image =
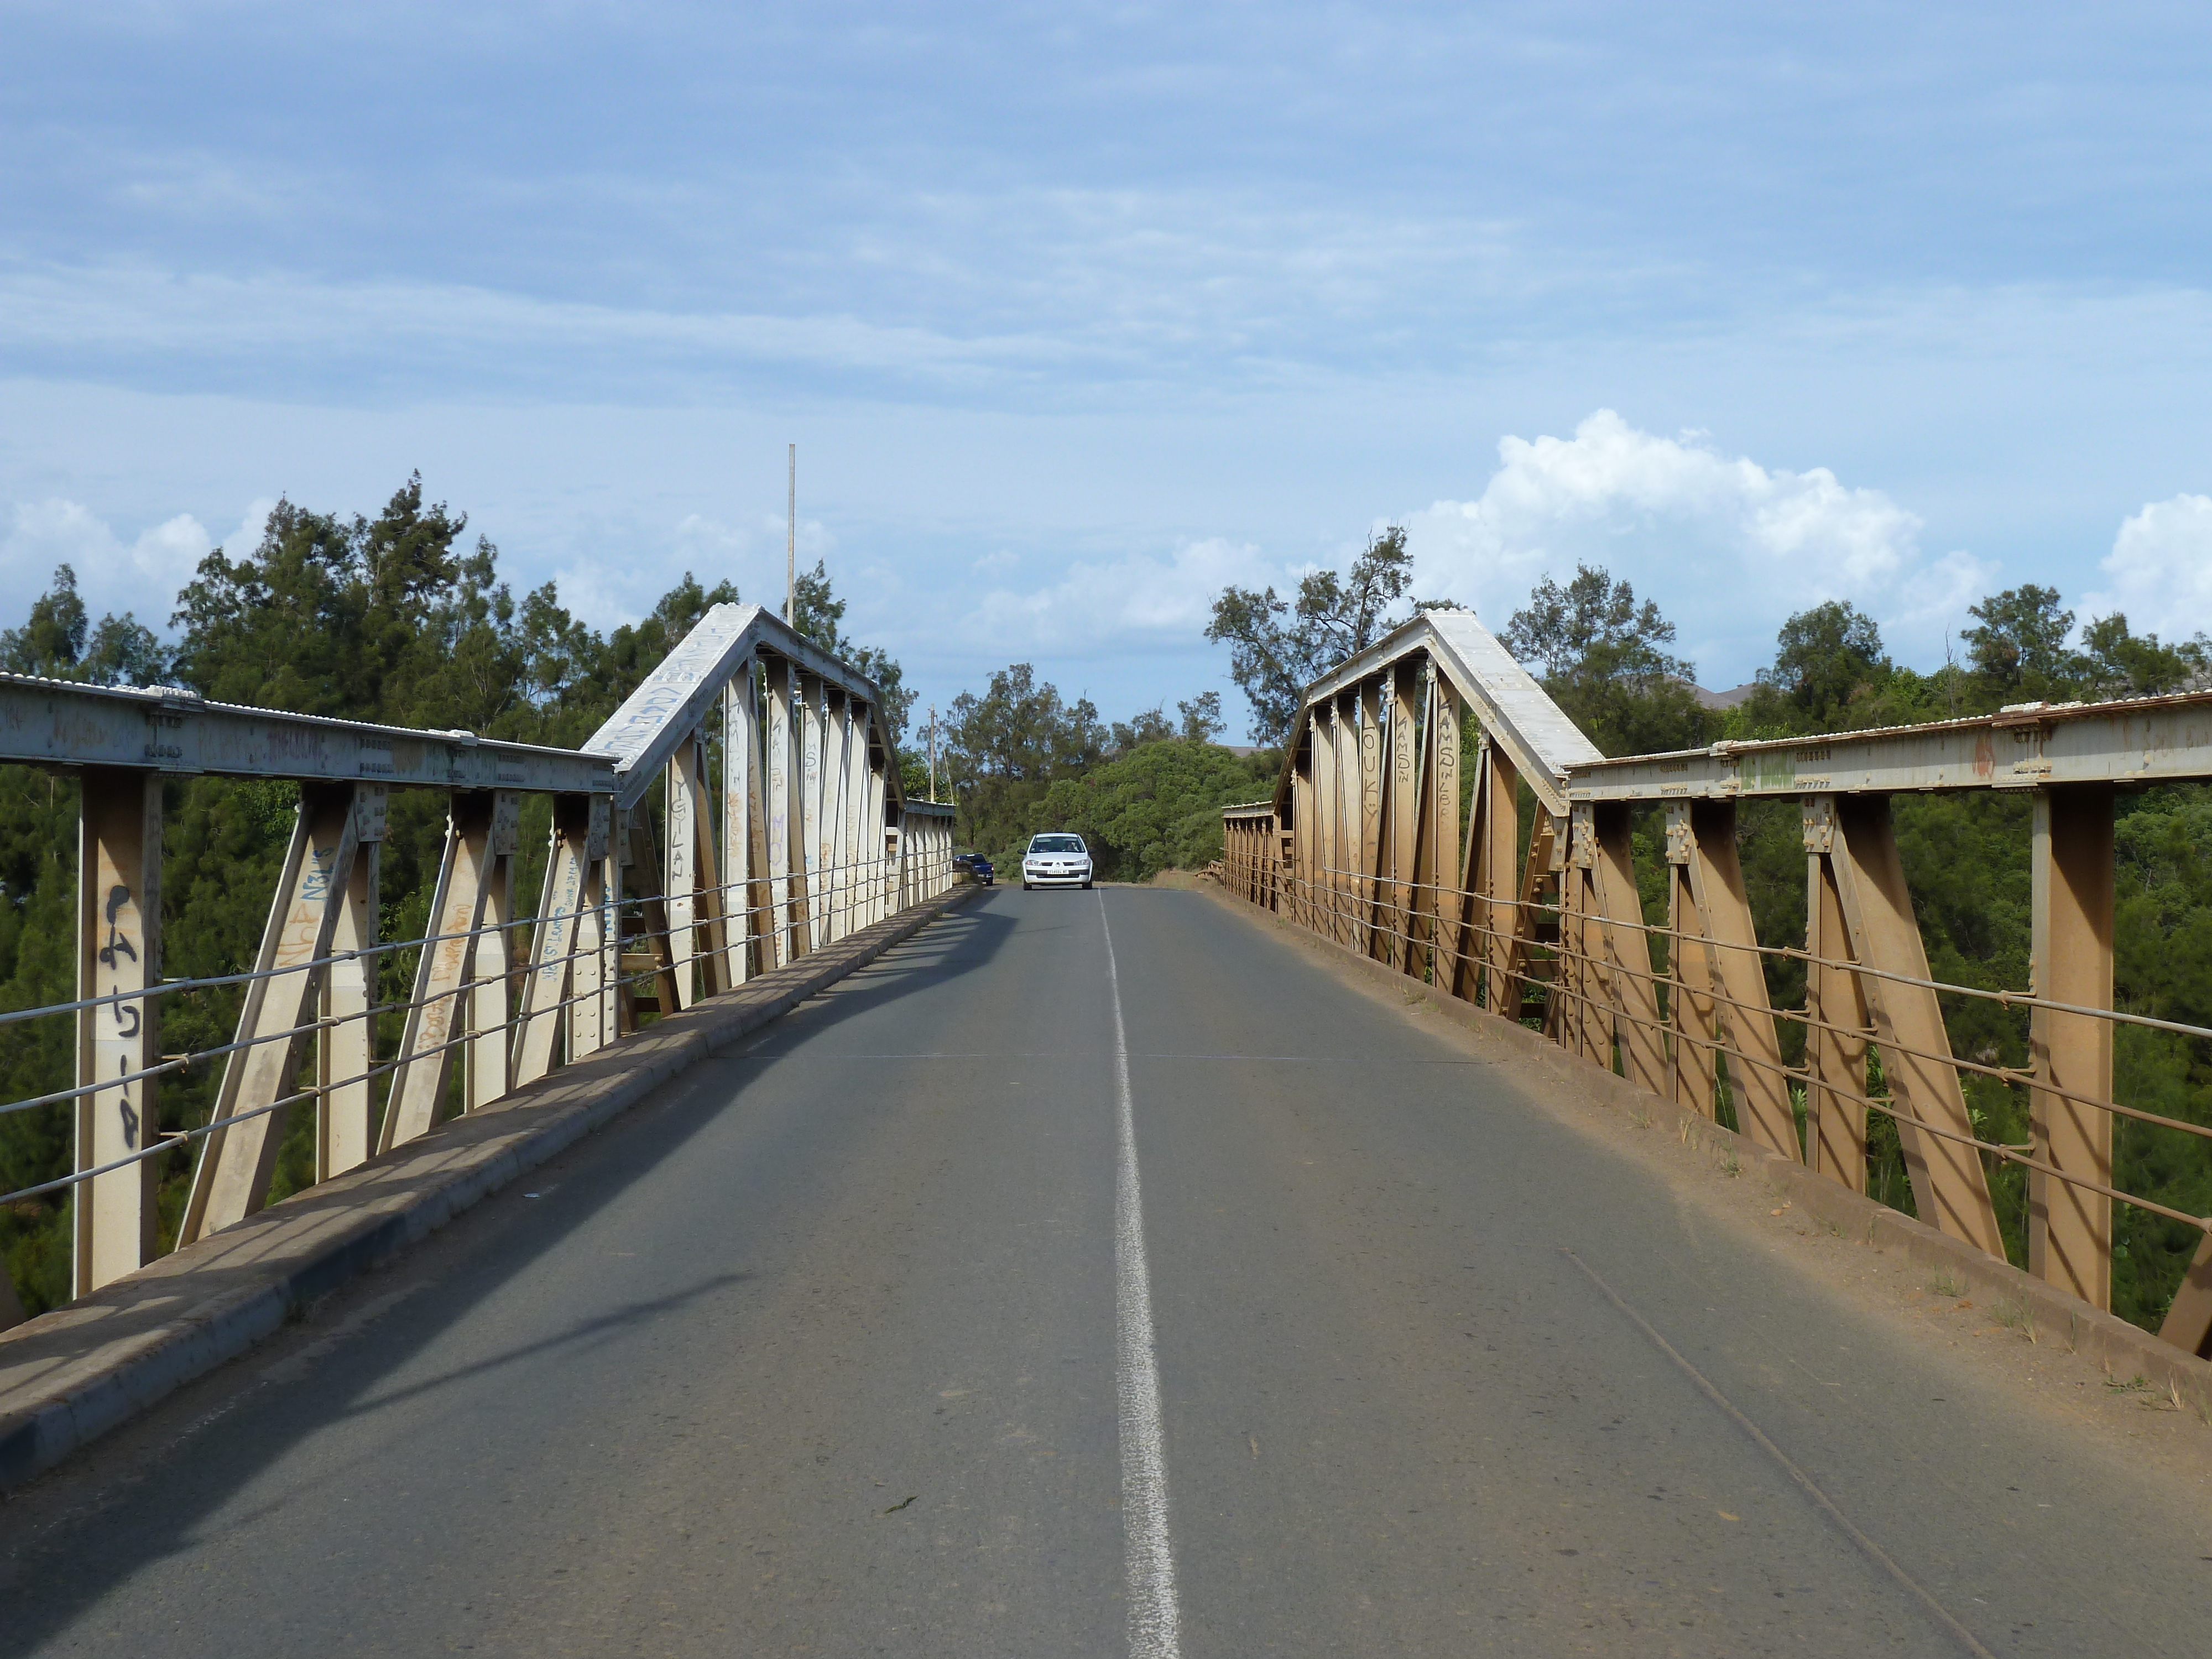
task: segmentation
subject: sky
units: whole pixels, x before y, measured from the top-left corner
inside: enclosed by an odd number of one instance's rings
[[[1383,525],[1407,527],[1421,596],[1454,598],[1500,629],[1537,580],[1599,563],[1659,603],[1707,686],[1749,679],[1791,611],[1840,597],[1869,612],[1900,661],[1940,665],[1980,595],[2029,580],[2170,637],[2212,629],[2212,15],[2203,5],[1539,4],[901,5],[32,3],[0,0],[0,625],[12,625],[66,560],[92,605],[161,625],[199,556],[250,547],[272,501],[373,514],[411,471],[495,542],[518,589],[549,580],[597,627],[635,618],[688,569],[772,605],[783,592],[786,444],[798,444],[800,556],[826,561],[854,634],[898,657],[927,706],[1018,659],[1112,718],[1219,689],[1236,736],[1246,710],[1203,632],[1212,594],[1345,562]]]

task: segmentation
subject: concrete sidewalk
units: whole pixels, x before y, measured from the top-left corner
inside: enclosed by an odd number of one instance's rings
[[[430,1135],[288,1200],[74,1303],[0,1334],[0,1492],[22,1483],[270,1334],[295,1309],[408,1248],[459,1213],[555,1155],[676,1077],[873,960],[966,900],[975,890],[963,885],[649,1027],[478,1112],[443,1124]]]

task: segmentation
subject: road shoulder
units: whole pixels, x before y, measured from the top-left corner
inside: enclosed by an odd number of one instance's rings
[[[963,885],[651,1027],[418,1140],[157,1261],[82,1300],[0,1334],[0,1492],[15,1489],[277,1331],[297,1310],[414,1245],[463,1212],[610,1121],[665,1084],[910,938],[980,890]]]
[[[2052,1407],[2100,1435],[2115,1435],[2134,1457],[2149,1453],[2212,1485],[2212,1366],[2012,1267],[1762,1148],[1723,1127],[1576,1060],[1538,1033],[1497,1017],[1233,897],[1211,879],[1172,872],[1158,884],[1200,894],[1397,1015],[1504,1069],[1528,1104],[1639,1165],[1670,1189],[1860,1305],[1925,1334],[2021,1401]]]

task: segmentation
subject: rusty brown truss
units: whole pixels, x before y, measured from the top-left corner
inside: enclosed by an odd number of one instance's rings
[[[264,1206],[289,1109],[313,1104],[318,1181],[428,1133],[449,1109],[474,1110],[636,1028],[641,1012],[682,1009],[941,892],[951,884],[951,807],[906,799],[877,687],[757,606],[717,605],[580,751],[213,704],[177,690],[114,690],[0,674],[0,760],[69,770],[82,781],[76,1000],[0,1019],[73,1018],[77,1037],[74,1087],[0,1106],[0,1112],[68,1105],[76,1115],[73,1174],[27,1192],[74,1187],[76,1294],[139,1268],[154,1251],[157,1167],[182,1143],[198,1149],[179,1243],[190,1243]],[[164,780],[199,774],[297,780],[301,800],[254,968],[216,980],[163,981],[159,967]],[[447,836],[422,938],[380,941],[379,861],[390,789],[436,788],[449,797]],[[189,1056],[162,1053],[161,1000],[216,984],[245,987],[235,1039]],[[224,1069],[210,1123],[165,1134],[157,1115],[160,1078],[220,1060]],[[514,914],[523,795],[551,796],[551,840],[538,915]],[[380,960],[414,951],[412,990],[404,1001],[378,1001]],[[377,1016],[404,1015],[395,1053],[377,1053]],[[644,803],[663,792],[665,848]],[[20,1314],[0,1275],[0,1327]]]
[[[1725,1093],[1744,1134],[1842,1184],[1865,1190],[1869,1110],[1891,1115],[1921,1219],[1999,1258],[2004,1255],[1985,1167],[2001,1158],[2027,1170],[2028,1269],[2099,1308],[2109,1308],[2115,1200],[2132,1204],[2207,1232],[2160,1334],[2187,1350],[2212,1358],[2212,1223],[2113,1186],[2113,1117],[2202,1137],[2212,1130],[2113,1100],[2113,1027],[2129,1022],[2212,1039],[2212,1030],[2113,1011],[2113,801],[2118,789],[2212,776],[2212,693],[2096,704],[2026,705],[1970,720],[1606,759],[1468,612],[1426,611],[1308,689],[1272,799],[1224,809],[1222,878],[1231,892],[1328,938],[1510,1018],[1536,1023],[1563,1048],[1709,1118]],[[2031,794],[2034,984],[1995,994],[1932,979],[1890,817],[1893,793],[1949,789],[2019,789]],[[1759,795],[1800,801],[1807,874],[1803,948],[1759,941],[1736,853],[1736,801]],[[1942,996],[1990,996],[2030,1009],[2032,1068],[2022,1074],[1954,1056],[1942,1018]],[[1962,1073],[2028,1086],[2033,1139],[2008,1146],[1978,1133],[1965,1098]],[[1632,851],[1632,814],[1656,811],[1663,819],[1668,899],[1664,927],[1645,924]],[[1771,1007],[1762,958],[1802,959],[1808,976],[1802,1009]],[[1803,1026],[1805,1064],[1784,1065],[1779,1021]],[[1516,803],[1524,784],[1537,803],[1524,855]],[[1460,776],[1467,726],[1475,727],[1471,787]],[[1869,1052],[1879,1055],[1884,1093],[1869,1088]],[[1664,938],[1666,969],[1655,969],[1652,937]]]

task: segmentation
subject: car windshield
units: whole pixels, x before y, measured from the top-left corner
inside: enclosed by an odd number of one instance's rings
[[[1081,854],[1085,852],[1085,845],[1080,837],[1072,835],[1041,835],[1033,838],[1029,849],[1032,854]]]

